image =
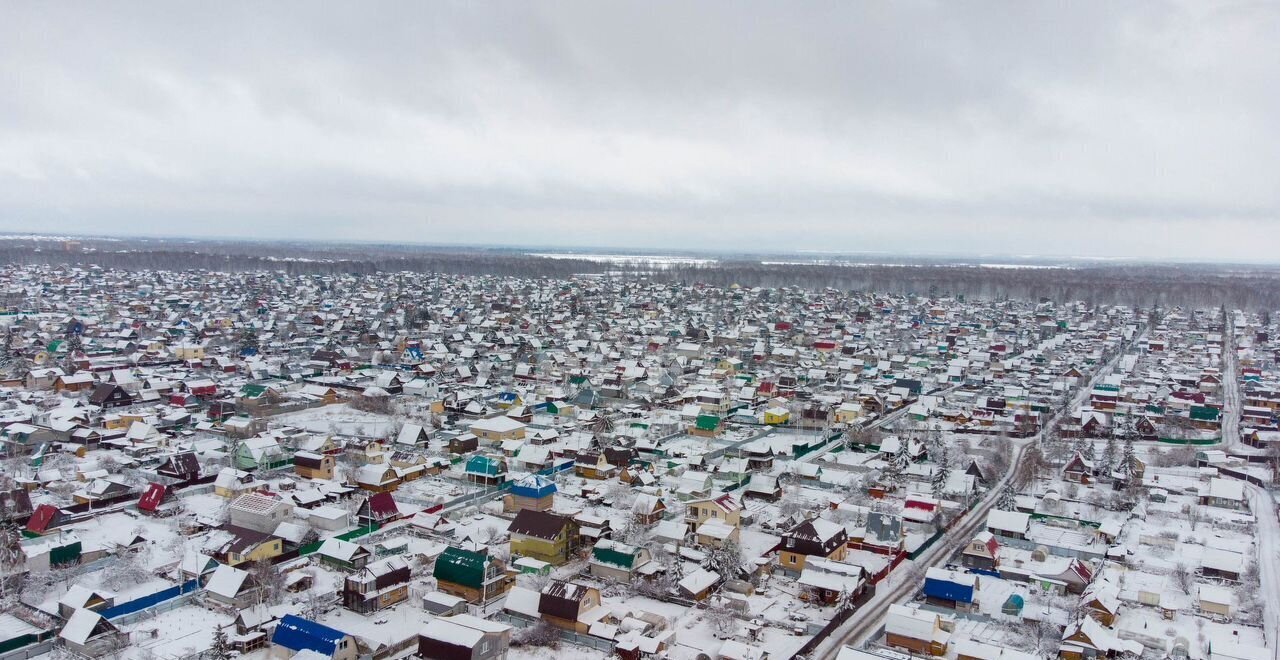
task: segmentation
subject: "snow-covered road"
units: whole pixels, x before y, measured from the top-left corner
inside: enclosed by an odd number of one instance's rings
[[[1229,314],[1224,321],[1226,331],[1223,349],[1223,391],[1224,413],[1222,421],[1222,446],[1225,451],[1240,443],[1239,424],[1242,410],[1240,396],[1234,325]]]
[[[1274,658],[1280,659],[1280,644],[1277,639],[1280,634],[1280,572],[1280,557],[1277,553],[1277,549],[1280,544],[1280,522],[1277,518],[1275,501],[1269,492],[1253,484],[1245,484],[1251,508],[1257,521],[1258,549],[1258,561],[1264,606],[1264,626],[1267,644]]]
[[[1274,658],[1280,660],[1280,569],[1277,565],[1280,560],[1280,522],[1277,518],[1276,503],[1270,492],[1256,485],[1246,482],[1245,486],[1250,507],[1257,521],[1258,562],[1264,609],[1264,626],[1267,644]],[[1238,357],[1235,347],[1235,334],[1232,319],[1229,314],[1224,320],[1226,329],[1223,358],[1224,414],[1222,424],[1222,447],[1228,450],[1240,442],[1240,421],[1242,412],[1238,376]]]

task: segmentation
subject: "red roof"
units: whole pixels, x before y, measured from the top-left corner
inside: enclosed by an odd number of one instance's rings
[[[29,531],[39,534],[43,534],[48,528],[58,514],[58,509],[50,504],[40,504],[33,513],[26,526]]]
[[[738,511],[742,507],[733,496],[728,494],[724,494],[714,499],[714,502],[722,509],[728,512]]]
[[[374,517],[379,519],[398,516],[399,512],[398,507],[389,492],[376,493],[368,499],[368,503],[371,513]]]
[[[913,497],[906,498],[904,505],[905,508],[911,508],[926,511],[934,511],[939,503],[931,498]]]
[[[1092,579],[1092,571],[1078,559],[1073,561],[1070,567],[1070,570],[1087,583]]]
[[[163,501],[167,490],[164,485],[157,483],[150,483],[144,492],[137,505],[139,510],[152,512],[156,510]]]

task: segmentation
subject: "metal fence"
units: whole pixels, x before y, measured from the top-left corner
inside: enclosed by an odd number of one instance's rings
[[[112,618],[111,622],[115,625],[120,626],[129,625],[184,606],[190,603],[198,597],[201,592],[197,591],[189,591],[179,596],[159,602],[154,605]]]
[[[585,635],[565,630],[559,630],[560,639],[571,644],[582,646],[610,653],[614,651],[617,642],[589,635]],[[494,614],[493,619],[521,628],[526,628],[541,624],[542,619],[533,619],[503,611]]]
[[[172,587],[104,609],[100,613],[105,619],[113,620],[149,608],[153,608],[165,602],[193,592],[200,588],[198,579],[192,579],[179,585]]]
[[[23,660],[47,654],[52,651],[57,638],[52,638],[33,644],[30,643],[18,648],[4,652],[0,652],[0,660]],[[34,639],[34,635],[29,637]]]

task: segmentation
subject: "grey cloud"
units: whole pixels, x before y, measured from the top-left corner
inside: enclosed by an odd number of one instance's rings
[[[296,237],[300,226],[317,238],[586,245],[877,250],[987,250],[1095,254],[1273,260],[1280,240],[1280,87],[1280,8],[1261,3],[677,3],[286,3],[14,4],[0,15],[0,229]]]

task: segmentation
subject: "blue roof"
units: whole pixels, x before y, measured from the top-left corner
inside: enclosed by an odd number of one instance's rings
[[[343,632],[291,614],[283,617],[276,626],[271,640],[273,644],[278,645],[293,651],[310,650],[330,656],[336,652],[338,642],[346,636]]]
[[[510,491],[512,495],[531,498],[539,498],[557,492],[557,488],[554,482],[542,476],[534,474],[521,479],[512,486]]]
[[[958,584],[950,581],[932,578],[926,578],[923,593],[928,597],[963,603],[973,603],[973,590],[972,586]]]

